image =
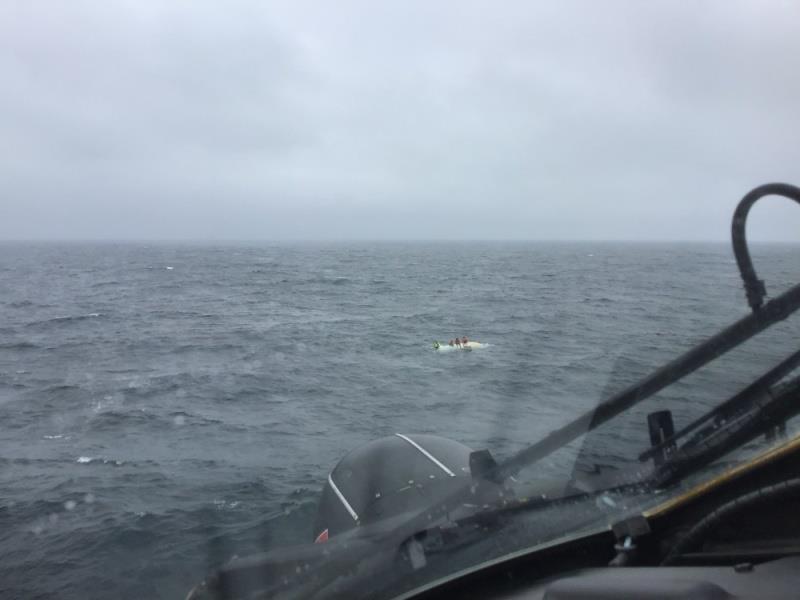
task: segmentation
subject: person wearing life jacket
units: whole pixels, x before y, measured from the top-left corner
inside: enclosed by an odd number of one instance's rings
[[[450,340],[449,341],[449,346],[453,347],[454,345],[454,340],[452,339]]]
[[[457,336],[455,339],[455,345],[458,347],[462,346],[461,345],[461,341]]]
[[[461,341],[462,345],[466,346],[468,344],[468,340],[466,336],[463,336]]]

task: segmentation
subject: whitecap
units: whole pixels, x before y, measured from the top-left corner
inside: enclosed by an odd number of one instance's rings
[[[90,457],[85,456],[81,456],[77,458],[76,462],[80,463],[81,464],[86,464],[91,463],[93,459]]]
[[[58,434],[56,435],[44,435],[43,438],[46,439],[61,439],[64,437],[63,434]]]

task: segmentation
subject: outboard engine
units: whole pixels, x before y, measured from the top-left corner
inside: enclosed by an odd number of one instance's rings
[[[420,510],[435,503],[464,484],[464,478],[470,478],[470,448],[457,442],[433,435],[411,435],[398,434],[372,441],[348,453],[331,472],[324,487],[314,528],[315,542],[324,542],[330,537],[360,526],[372,524],[385,519]]]

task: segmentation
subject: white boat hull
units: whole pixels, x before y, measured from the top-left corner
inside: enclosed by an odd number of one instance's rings
[[[449,344],[440,342],[438,346],[434,346],[434,349],[441,352],[458,351],[470,351],[474,349],[478,349],[486,347],[489,344],[485,344],[475,341],[470,341],[465,344],[450,346]]]

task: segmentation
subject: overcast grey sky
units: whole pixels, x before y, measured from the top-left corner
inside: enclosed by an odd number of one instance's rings
[[[772,180],[800,184],[800,2],[603,2],[333,1],[326,2],[78,1],[2,0],[0,14],[0,239],[356,239],[727,239],[730,215],[737,200],[753,186]],[[800,208],[775,198],[756,207],[749,232],[753,239],[800,240]]]

